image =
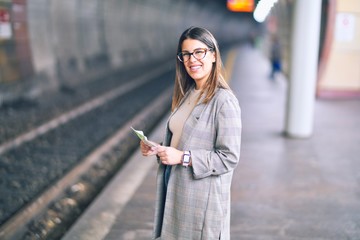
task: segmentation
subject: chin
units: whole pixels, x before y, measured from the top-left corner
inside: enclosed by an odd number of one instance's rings
[[[196,81],[200,80],[204,77],[202,76],[196,75],[192,74],[193,75],[189,75]]]

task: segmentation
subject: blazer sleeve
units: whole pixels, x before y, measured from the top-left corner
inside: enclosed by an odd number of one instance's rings
[[[210,151],[200,149],[191,151],[193,174],[195,179],[201,179],[209,176],[225,174],[233,170],[237,166],[240,157],[241,137],[242,124],[241,121],[241,111],[236,97],[227,99],[216,112],[215,126],[216,132],[214,138],[214,149]]]

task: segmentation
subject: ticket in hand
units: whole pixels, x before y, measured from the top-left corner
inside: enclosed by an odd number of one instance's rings
[[[148,138],[144,135],[143,131],[135,130],[132,126],[131,128],[140,139],[147,145],[151,147],[155,147],[159,145],[160,144],[158,144],[147,139]]]

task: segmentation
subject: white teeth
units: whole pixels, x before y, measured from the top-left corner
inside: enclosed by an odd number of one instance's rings
[[[191,70],[196,70],[200,69],[201,66],[193,66],[189,68],[191,68]]]

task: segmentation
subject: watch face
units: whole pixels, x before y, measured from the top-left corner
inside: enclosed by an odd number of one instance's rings
[[[189,163],[190,161],[190,156],[188,155],[184,155],[183,162],[185,163]]]

